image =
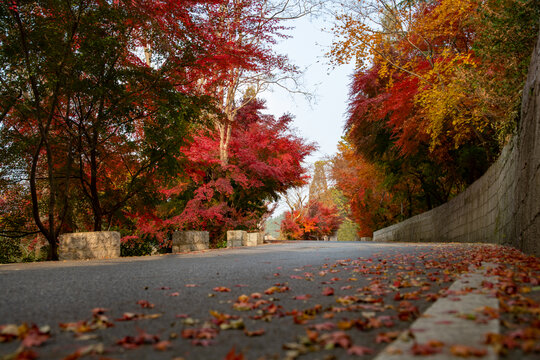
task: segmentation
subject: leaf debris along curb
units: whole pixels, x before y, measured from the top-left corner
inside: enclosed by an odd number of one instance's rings
[[[448,290],[447,297],[440,298],[415,321],[406,332],[402,332],[400,336],[375,358],[375,360],[401,360],[418,359],[418,354],[423,359],[443,360],[448,359],[462,359],[463,355],[458,354],[468,353],[467,356],[479,358],[483,360],[495,360],[499,358],[492,348],[485,344],[486,333],[499,333],[499,318],[489,314],[498,314],[499,303],[495,293],[491,290],[483,288],[482,283],[489,282],[496,284],[498,281],[496,277],[486,275],[487,270],[496,265],[491,263],[483,263],[482,267],[473,272],[462,275]]]

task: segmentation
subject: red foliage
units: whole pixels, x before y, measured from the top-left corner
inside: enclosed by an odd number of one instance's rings
[[[335,206],[327,206],[318,201],[310,201],[305,208],[297,209],[293,211],[289,211],[285,213],[285,217],[281,224],[281,233],[288,239],[302,240],[315,239],[320,239],[326,236],[329,236],[336,232],[342,221]]]
[[[277,119],[270,115],[263,115],[260,111],[265,108],[262,101],[253,101],[238,112],[229,149],[230,155],[228,165],[222,166],[219,157],[219,138],[214,129],[199,129],[194,135],[190,143],[181,149],[186,159],[180,159],[183,169],[171,187],[160,190],[167,202],[173,204],[177,201],[185,201],[173,209],[164,207],[162,212],[137,215],[138,229],[139,234],[163,237],[163,232],[169,229],[194,229],[211,231],[214,243],[227,230],[238,228],[256,229],[263,216],[268,212],[270,202],[291,187],[303,185],[308,177],[302,165],[303,159],[313,151],[315,146],[292,134],[289,127],[292,119],[288,114]]]

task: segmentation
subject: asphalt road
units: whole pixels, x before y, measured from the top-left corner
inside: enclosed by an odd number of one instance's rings
[[[267,244],[259,247],[216,250],[204,252],[96,261],[73,261],[25,264],[0,265],[0,325],[25,323],[51,327],[51,337],[41,346],[33,349],[41,359],[61,359],[87,345],[103,344],[105,354],[90,355],[84,358],[136,359],[223,359],[234,345],[236,353],[242,352],[246,359],[278,359],[299,357],[308,359],[357,358],[346,353],[351,344],[368,347],[375,352],[361,358],[372,358],[387,345],[375,341],[376,334],[406,329],[415,317],[430,305],[423,294],[435,294],[452,283],[453,278],[443,274],[443,269],[457,259],[448,257],[449,249],[464,256],[473,250],[464,245],[347,243],[343,242],[302,242]],[[397,316],[398,300],[395,294],[398,290],[382,284],[383,280],[395,285],[394,281],[413,282],[409,290],[422,289],[418,300],[411,296],[411,301],[418,310],[412,318]],[[92,325],[92,310],[96,308],[108,309],[100,316],[113,326],[79,334],[61,330],[58,324],[84,321]],[[128,349],[116,343],[127,336],[136,337],[141,331],[158,337],[147,337],[147,344]],[[242,294],[249,296],[248,305],[263,299],[260,305],[249,311],[238,311],[233,305]],[[14,352],[19,345],[18,340],[0,344],[0,357]],[[127,321],[118,321],[125,313],[144,314],[150,318]],[[151,343],[158,340],[170,340],[166,351],[157,351]],[[241,318],[248,335],[241,329],[222,329],[218,327],[241,327],[236,317]],[[138,300],[147,300],[154,308],[142,308]],[[334,294],[323,294],[323,290],[332,287]],[[215,291],[219,287],[228,288],[230,292]],[[264,334],[255,337],[257,330],[264,330]],[[226,315],[211,315],[210,310]],[[213,327],[212,331],[199,330]]]

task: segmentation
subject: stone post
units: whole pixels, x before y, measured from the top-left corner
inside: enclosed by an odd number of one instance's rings
[[[173,233],[172,244],[172,252],[175,253],[188,251],[192,251],[205,250],[209,249],[209,232],[205,231],[176,231]]]
[[[256,246],[262,244],[262,236],[263,238],[262,232],[247,232],[245,238],[244,246]]]
[[[247,235],[246,231],[238,230],[231,230],[227,231],[227,246],[228,248],[233,247],[238,247],[242,246],[246,243],[245,239]]]

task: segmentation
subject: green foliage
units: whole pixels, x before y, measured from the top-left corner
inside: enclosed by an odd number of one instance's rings
[[[526,78],[531,55],[539,32],[540,2],[535,0],[489,0],[481,3],[477,15],[473,20],[476,24],[478,31],[473,47],[476,53],[482,60],[479,65],[479,71],[474,71],[468,74],[468,81],[473,85],[474,91],[482,93],[482,105],[496,128],[500,144],[504,144],[507,140],[508,135],[512,134],[520,115],[521,92]]]
[[[22,252],[20,246],[20,242],[18,239],[4,238],[0,237],[0,263],[10,263],[19,262],[22,257]]]
[[[139,256],[143,256],[150,255],[154,254],[157,248],[157,243],[151,240],[133,239],[129,239],[125,241],[122,241],[121,246],[121,257]]]
[[[343,221],[343,222],[340,226],[337,232],[337,235],[338,241],[356,241],[358,238],[358,232],[359,228],[358,225],[349,219],[347,219]]]
[[[215,248],[227,248],[227,240],[223,240],[223,239],[219,241],[215,244]]]

